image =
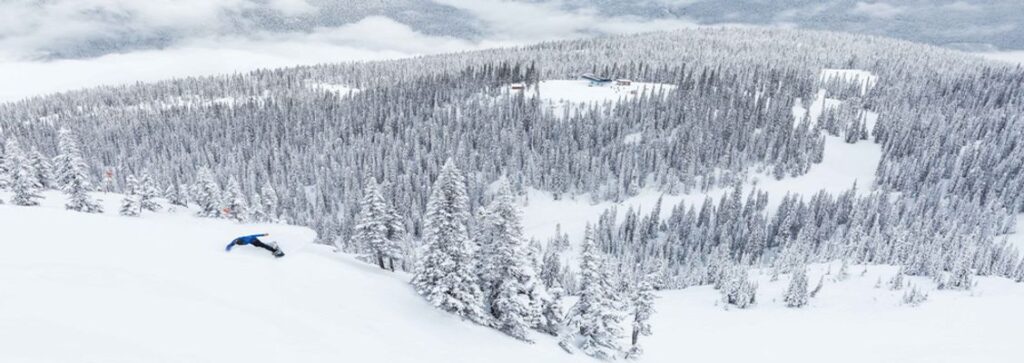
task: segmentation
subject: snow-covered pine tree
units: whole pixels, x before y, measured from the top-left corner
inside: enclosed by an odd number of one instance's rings
[[[655,297],[653,281],[657,277],[653,274],[648,274],[639,282],[632,297],[633,316],[631,342],[631,348],[626,352],[626,357],[631,358],[637,358],[642,354],[643,350],[639,342],[639,336],[649,336],[653,333],[650,324],[650,319],[655,311],[653,306]]]
[[[263,212],[267,215],[268,222],[278,222],[280,219],[280,214],[278,210],[278,202],[279,202],[277,193],[269,182],[265,182],[260,191]]]
[[[250,213],[250,219],[255,222],[269,222],[269,218],[263,209],[264,207],[262,199],[259,193],[253,193],[251,198]]]
[[[238,222],[243,222],[247,221],[249,217],[248,204],[243,193],[242,193],[240,184],[234,176],[229,178],[229,180],[224,195],[224,202],[223,217],[234,220]]]
[[[917,306],[921,304],[926,301],[928,297],[927,293],[922,291],[915,286],[911,286],[904,294],[902,298],[902,302],[904,305]]]
[[[565,293],[557,279],[554,286],[544,286],[543,290],[547,292],[547,298],[542,300],[540,315],[536,329],[544,333],[554,336],[558,335],[564,323],[565,313],[563,310],[563,300]]]
[[[482,215],[480,234],[477,238],[481,245],[480,256],[480,281],[489,310],[493,317],[496,328],[516,338],[528,341],[527,331],[540,316],[539,306],[532,304],[529,288],[537,284],[534,270],[528,258],[519,211],[507,182],[501,181],[495,198]]]
[[[49,159],[43,156],[37,149],[33,148],[31,152],[28,154],[29,162],[35,172],[37,183],[42,190],[55,188],[55,184],[52,164],[50,163]]]
[[[57,184],[68,196],[68,201],[65,205],[66,209],[89,213],[102,213],[102,206],[88,194],[93,186],[87,173],[87,166],[82,159],[78,146],[73,134],[65,128],[59,132],[59,154],[54,160]]]
[[[188,199],[186,191],[177,181],[176,177],[175,180],[170,183],[164,193],[169,203],[173,206],[188,206]]]
[[[6,141],[5,150],[6,157],[4,161],[9,174],[9,188],[13,194],[11,198],[11,203],[20,206],[31,206],[38,205],[38,201],[41,197],[38,193],[39,186],[40,187],[36,173],[29,160],[15,138],[11,138]]]
[[[160,196],[159,191],[154,182],[148,174],[143,174],[141,178],[138,181],[137,189],[139,197],[139,201],[141,209],[153,212],[159,211],[163,208],[156,199]]]
[[[836,277],[836,281],[842,281],[846,280],[849,276],[849,264],[847,259],[843,259],[839,270],[837,273]]]
[[[806,270],[806,266],[802,266],[792,270],[790,283],[784,296],[784,301],[787,307],[796,308],[805,306],[808,302],[808,280]]]
[[[905,277],[905,272],[903,267],[900,267],[895,275],[888,281],[888,286],[890,290],[902,290],[906,284],[904,283]]]
[[[10,175],[9,164],[7,160],[7,152],[4,148],[4,143],[0,143],[0,190],[7,189],[10,183]]]
[[[557,240],[552,240],[544,254],[539,273],[539,277],[548,288],[552,288],[559,284],[562,273],[562,266],[560,250],[550,244]]]
[[[55,182],[57,187],[62,190],[66,190],[74,171],[76,162],[81,162],[81,154],[74,136],[69,129],[61,129],[58,133],[58,155],[54,157],[53,163]]]
[[[123,216],[140,216],[142,211],[141,194],[141,188],[139,180],[138,181],[134,175],[128,175],[126,179],[126,187],[124,191],[124,195],[119,212]]]
[[[404,258],[410,258],[410,256],[403,253],[403,249],[401,245],[405,242],[405,230],[404,219],[392,205],[385,202],[385,225],[387,228],[386,239],[390,241],[393,248],[385,257],[388,263],[388,269],[394,272],[397,264]]]
[[[550,242],[549,246],[543,255],[537,280],[547,292],[547,300],[542,302],[540,325],[535,328],[540,331],[548,334],[557,336],[564,322],[564,318],[565,314],[562,306],[562,300],[565,294],[565,290],[562,286],[562,278],[564,277],[559,250],[556,246],[551,244],[556,242],[558,237]]]
[[[430,198],[427,205],[424,224],[424,241],[426,249],[418,264],[412,283],[417,291],[436,307],[484,325],[490,325],[490,319],[483,307],[483,294],[480,289],[472,258],[474,255],[473,244],[468,235],[469,210],[464,178],[450,158],[442,168],[433,186]]]
[[[974,254],[974,248],[963,246],[954,255],[953,265],[949,274],[949,278],[944,281],[940,284],[940,289],[968,290],[973,287],[973,280],[971,266],[971,259]]]
[[[216,218],[222,217],[222,195],[219,187],[211,171],[207,168],[204,168],[199,171],[194,189],[194,198],[200,209],[196,214],[201,217]]]
[[[736,265],[728,265],[723,272],[723,276],[719,287],[723,296],[723,301],[729,306],[734,306],[741,309],[749,307],[756,303],[757,284],[749,280],[749,273],[747,267]]]
[[[580,270],[579,299],[568,315],[565,329],[559,343],[563,348],[571,352],[573,348],[578,348],[586,354],[601,359],[610,359],[622,354],[619,341],[622,337],[622,328],[620,324],[622,316],[616,309],[617,302],[612,297],[611,287],[605,278],[607,274],[603,256],[596,246],[593,229],[588,225],[585,230]]]
[[[382,269],[394,268],[394,260],[398,259],[399,251],[398,241],[392,240],[388,234],[391,217],[389,209],[377,183],[374,179],[370,178],[366,184],[361,202],[356,226],[354,227],[352,240],[351,244],[361,251],[371,263],[375,263]]]
[[[539,275],[543,261],[544,249],[540,242],[535,239],[531,239],[528,249],[527,258],[529,262],[531,270],[535,273],[535,277],[531,279],[527,288],[531,306],[531,311],[536,314],[531,318],[531,327],[542,332],[553,335],[557,334],[558,329],[562,326],[564,313],[561,308],[561,303],[562,291],[558,291],[558,295],[553,295]]]

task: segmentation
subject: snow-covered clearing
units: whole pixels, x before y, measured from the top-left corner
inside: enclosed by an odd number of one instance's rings
[[[581,354],[567,355],[549,338],[535,334],[536,344],[524,343],[432,308],[410,288],[407,275],[388,273],[310,242],[316,237],[306,228],[281,225],[249,225],[191,217],[191,211],[152,213],[136,218],[115,215],[119,195],[105,194],[107,214],[93,215],[62,210],[63,197],[51,192],[42,207],[0,206],[4,237],[0,243],[0,361],[7,362],[446,362],[597,362]],[[681,361],[832,362],[1015,362],[1019,352],[1015,333],[1024,323],[1024,315],[1011,313],[1024,303],[1024,286],[999,278],[980,278],[973,292],[937,291],[928,279],[908,278],[913,284],[928,291],[929,299],[917,308],[899,304],[903,292],[873,287],[880,278],[884,283],[896,272],[893,266],[873,266],[861,277],[863,266],[851,266],[848,280],[836,282],[829,275],[820,294],[804,309],[785,309],[780,299],[789,279],[787,275],[772,283],[766,274],[754,275],[759,285],[757,305],[745,310],[723,310],[718,293],[707,286],[660,292],[652,322],[655,335],[641,338],[646,352],[640,362],[672,363]],[[255,232],[269,232],[289,255],[276,260],[265,251],[242,245],[227,254],[222,248],[232,237]],[[838,272],[838,264],[811,266],[810,281],[812,288],[825,271]]]
[[[524,226],[527,236],[543,241],[554,236],[557,225],[575,241],[581,240],[586,223],[596,223],[602,213],[612,207],[617,207],[621,217],[630,208],[646,212],[652,211],[658,199],[662,198],[661,217],[667,217],[673,207],[681,202],[698,207],[708,196],[716,202],[724,195],[731,192],[732,188],[716,188],[708,191],[681,195],[670,195],[648,188],[620,203],[608,202],[592,203],[589,195],[566,196],[556,201],[549,192],[529,189],[523,208]],[[787,177],[779,180],[769,175],[760,173],[750,177],[744,185],[744,196],[754,187],[769,194],[769,210],[773,210],[787,193],[801,195],[807,198],[822,190],[835,194],[846,191],[856,183],[860,192],[867,193],[874,180],[874,174],[881,156],[881,148],[876,144],[865,141],[850,145],[837,137],[826,137],[824,157],[822,163],[812,165],[809,172],[797,177]]]
[[[361,92],[361,89],[342,84],[324,83],[314,83],[310,82],[305,85],[310,89],[319,90],[337,95],[338,96],[344,96]]]
[[[536,88],[527,87],[525,91],[512,91],[516,92],[525,92],[526,97],[538,97],[541,101],[545,102],[554,115],[559,116],[564,115],[566,111],[575,112],[588,108],[595,104],[613,103],[621,99],[631,99],[645,94],[649,95],[659,93],[666,95],[677,87],[669,84],[637,82],[632,82],[628,85],[618,85],[614,84],[602,85],[591,85],[589,81],[583,80],[545,80],[539,82]]]
[[[748,309],[722,309],[720,293],[707,286],[660,292],[652,325],[655,334],[644,343],[647,361],[654,362],[899,362],[939,363],[944,362],[1018,362],[1020,355],[1018,332],[1024,321],[1024,314],[1015,313],[1024,301],[1024,286],[1002,278],[978,278],[978,284],[971,292],[935,290],[935,284],[926,278],[907,277],[906,281],[929,293],[928,300],[916,307],[900,305],[904,291],[891,291],[885,285],[898,269],[891,266],[870,266],[863,277],[864,266],[850,266],[848,280],[836,282],[833,277],[839,269],[839,263],[833,263],[820,293],[801,309],[786,308],[781,299],[790,279],[783,274],[777,282],[770,282],[767,273],[755,277],[759,287],[756,306]],[[825,265],[813,265],[809,270],[809,287],[813,289],[821,276],[830,269]],[[874,287],[880,278],[883,285],[879,288]]]
[[[3,234],[0,245],[0,362],[435,362],[574,362],[584,358],[565,354],[553,341],[542,339],[535,345],[525,344],[493,330],[470,324],[430,306],[411,289],[407,275],[386,273],[312,242],[315,234],[307,228],[279,225],[248,225],[192,217],[189,212],[147,214],[141,218],[116,216],[119,195],[104,195],[107,214],[93,215],[62,210],[62,196],[49,192],[44,207],[0,206]],[[267,251],[240,245],[227,254],[223,248],[235,236],[268,231],[288,255],[276,260]]]
[[[643,140],[643,136],[642,132],[636,132],[624,136],[623,139],[623,143],[628,144],[638,144]]]

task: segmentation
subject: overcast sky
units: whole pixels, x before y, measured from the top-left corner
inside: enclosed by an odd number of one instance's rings
[[[800,27],[870,33],[972,50],[1024,49],[1021,23],[1024,16],[1024,0],[906,0],[889,2],[841,0],[335,0],[0,0],[0,101],[101,84],[119,84],[190,75],[206,75],[301,64],[390,58],[610,34],[673,29],[713,24],[745,24]]]

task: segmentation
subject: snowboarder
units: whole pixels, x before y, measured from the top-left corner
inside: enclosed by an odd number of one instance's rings
[[[264,237],[270,234],[262,233],[264,234],[257,234],[239,237],[233,240],[227,245],[225,250],[229,252],[234,245],[252,245],[256,247],[264,248],[273,253],[274,256],[279,258],[284,256],[283,252],[275,242],[265,243],[258,239],[260,237]]]

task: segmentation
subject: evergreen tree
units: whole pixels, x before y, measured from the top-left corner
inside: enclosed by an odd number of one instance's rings
[[[129,175],[126,179],[126,186],[119,213],[123,216],[138,216],[141,214],[143,207],[142,203],[141,186],[139,182],[134,175]]]
[[[808,280],[806,272],[806,266],[795,269],[792,273],[790,282],[784,297],[784,301],[787,307],[796,308],[805,306],[808,302]]]
[[[184,207],[188,205],[188,200],[187,191],[179,182],[177,176],[172,178],[172,179],[164,193],[169,202],[173,206],[182,206]]]
[[[970,290],[973,286],[973,280],[971,268],[971,259],[974,253],[973,249],[969,248],[961,247],[956,253],[954,258],[953,265],[948,278],[944,283],[940,284],[940,288],[946,289],[963,290]]]
[[[42,189],[53,189],[55,186],[52,163],[37,150],[33,148],[33,150],[28,154],[30,164],[35,172],[38,186]]]
[[[142,178],[138,181],[136,186],[139,198],[140,207],[145,210],[155,212],[161,210],[162,206],[156,200],[159,196],[159,191],[155,184],[148,174],[143,174]]]
[[[564,323],[564,318],[565,314],[563,310],[563,303],[564,291],[559,282],[555,281],[556,286],[544,286],[543,288],[548,294],[546,299],[542,299],[541,309],[539,323],[535,328],[542,332],[553,336],[557,336]]]
[[[752,306],[756,301],[756,297],[757,285],[750,281],[747,268],[743,266],[731,265],[726,268],[719,288],[723,296],[723,300],[727,305],[736,307],[742,309]]]
[[[250,219],[255,222],[270,222],[268,215],[264,211],[264,207],[262,199],[259,193],[252,194],[250,209]]]
[[[38,178],[34,169],[18,143],[15,139],[12,138],[7,140],[5,151],[6,156],[4,161],[9,174],[9,187],[13,194],[11,198],[11,203],[20,206],[31,206],[38,205],[38,200],[42,197],[37,194],[40,186]]]
[[[903,290],[904,286],[905,275],[904,268],[901,267],[893,277],[889,280],[888,285],[890,290]]]
[[[262,187],[260,191],[263,212],[267,215],[268,222],[278,222],[280,219],[280,214],[278,210],[278,196],[276,192],[269,182],[267,182]]]
[[[354,229],[352,244],[365,253],[372,262],[377,264],[381,269],[389,269],[394,272],[394,260],[398,259],[400,252],[397,240],[393,236],[389,236],[391,218],[389,209],[376,181],[371,178],[366,184],[363,197],[360,206],[358,221]]]
[[[224,201],[223,217],[234,220],[238,222],[243,222],[247,221],[249,217],[248,204],[243,193],[242,193],[240,185],[236,178],[232,176],[229,179],[224,195],[225,200]]]
[[[528,259],[519,212],[507,183],[501,182],[494,200],[482,215],[480,233],[478,237],[481,247],[479,255],[481,268],[480,279],[490,311],[495,320],[495,327],[511,336],[528,341],[527,330],[540,315],[540,307],[534,304],[530,294],[537,281],[532,265]]]
[[[199,172],[196,183],[194,187],[195,194],[194,195],[196,203],[200,209],[196,214],[201,217],[218,218],[222,217],[222,195],[219,186],[215,180],[211,171],[207,168],[203,168]]]
[[[0,143],[0,190],[9,188],[11,170],[9,170],[9,164],[8,159],[7,152],[4,147],[4,143]]]
[[[586,354],[601,359],[612,359],[621,353],[619,340],[622,338],[621,315],[617,310],[616,302],[609,281],[604,261],[595,243],[592,228],[588,225],[585,231],[580,269],[580,278],[579,299],[568,315],[566,328],[559,343],[564,349],[571,351],[574,346]]]
[[[547,288],[553,288],[556,286],[561,287],[559,279],[562,277],[562,270],[561,255],[558,249],[551,247],[549,247],[544,255],[540,270],[539,277]]]
[[[842,281],[846,280],[849,276],[849,264],[847,259],[843,259],[839,270],[836,276],[836,280],[838,281]]]
[[[627,353],[627,357],[634,358],[640,356],[643,351],[639,343],[639,336],[650,336],[652,332],[649,320],[655,311],[653,306],[655,297],[654,292],[654,288],[652,282],[656,277],[652,274],[646,276],[639,283],[632,297],[632,305],[634,310],[632,326],[631,347]]]
[[[906,305],[917,306],[926,301],[928,297],[928,294],[920,290],[915,286],[911,286],[904,294],[902,298],[902,303]]]
[[[453,162],[449,159],[442,168],[434,184],[427,207],[424,224],[424,242],[427,248],[417,267],[412,282],[418,292],[436,307],[484,325],[490,325],[490,320],[483,307],[483,295],[480,289],[472,258],[474,255],[473,244],[469,237],[467,224],[469,219],[468,202],[464,178]]]
[[[87,171],[87,167],[82,158],[73,134],[67,130],[61,130],[59,134],[59,154],[55,159],[57,184],[68,196],[68,201],[65,206],[69,210],[91,213],[102,213],[102,206],[88,194],[91,190],[91,183]]]

